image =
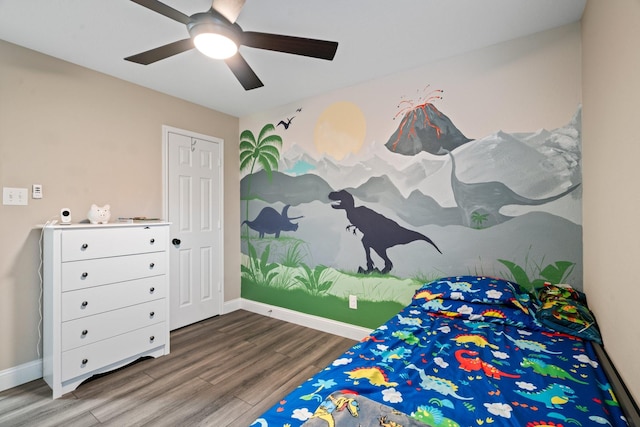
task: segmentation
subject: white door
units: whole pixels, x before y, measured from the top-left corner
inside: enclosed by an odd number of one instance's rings
[[[223,210],[222,171],[222,140],[167,127],[163,127],[166,157],[165,168],[165,211],[170,225],[170,326],[171,330],[220,314],[222,310],[223,293],[222,228],[221,214]]]

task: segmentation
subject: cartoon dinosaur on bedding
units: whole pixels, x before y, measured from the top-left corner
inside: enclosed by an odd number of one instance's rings
[[[449,380],[430,375],[426,375],[424,369],[419,368],[412,364],[408,364],[405,369],[411,369],[417,371],[421,379],[420,385],[426,390],[433,390],[445,396],[451,396],[457,399],[464,400],[472,400],[472,397],[464,397],[457,394],[458,386]]]
[[[498,380],[502,377],[513,378],[520,378],[520,375],[514,374],[509,374],[502,371],[478,357],[478,352],[470,350],[463,349],[455,351],[455,358],[460,364],[460,369],[469,372],[482,370],[486,376]],[[463,357],[465,356],[463,355],[472,356],[472,358]]]
[[[562,379],[566,379],[582,384],[587,384],[587,382],[582,381],[575,378],[567,371],[555,365],[549,364],[541,360],[533,358],[524,358],[521,362],[521,366],[526,368],[531,367],[535,373],[553,378]]]
[[[541,343],[523,339],[515,339],[511,337],[507,334],[500,332],[499,334],[503,335],[512,342],[518,347],[525,350],[550,354],[561,354],[558,352],[554,352],[547,350],[547,346]]]
[[[562,409],[562,406],[575,398],[575,391],[570,387],[560,384],[554,383],[540,391],[534,392],[530,392],[518,390],[514,390],[514,392],[528,399],[530,399],[543,404],[550,409]]]

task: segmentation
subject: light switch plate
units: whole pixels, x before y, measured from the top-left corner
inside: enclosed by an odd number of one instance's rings
[[[28,192],[27,188],[17,188],[3,187],[3,205],[28,205]]]

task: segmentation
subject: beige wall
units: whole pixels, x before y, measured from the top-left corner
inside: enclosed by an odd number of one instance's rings
[[[640,282],[636,268],[640,258],[640,237],[638,233],[638,214],[640,210],[640,192],[637,187],[640,180],[640,135],[638,131],[640,112],[638,101],[640,97],[640,0],[589,0],[582,21],[583,59],[583,159],[584,280],[590,306],[595,313],[603,333],[605,347],[636,401],[640,401],[640,329],[638,318],[640,299]]]
[[[43,200],[29,199],[29,206],[0,206],[0,371],[37,360],[39,309],[39,231],[35,226],[57,217],[61,207],[70,207],[74,222],[84,219],[91,204],[112,204],[112,216],[140,216],[157,217],[162,216],[162,124],[224,139],[225,195],[224,224],[225,300],[240,298],[239,193],[238,118],[177,99],[4,42],[0,40],[0,186],[30,188],[33,183],[43,184]]]

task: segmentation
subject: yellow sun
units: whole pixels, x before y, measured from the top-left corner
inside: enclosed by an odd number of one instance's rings
[[[335,103],[326,108],[317,120],[314,132],[314,143],[319,153],[323,154],[325,153],[333,157],[337,160],[342,160],[348,153],[357,153],[363,145],[366,132],[366,121],[364,115],[358,106],[351,102],[344,101]]]

